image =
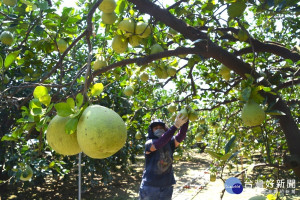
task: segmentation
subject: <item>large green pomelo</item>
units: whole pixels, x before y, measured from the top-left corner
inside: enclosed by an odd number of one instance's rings
[[[17,0],[3,0],[3,4],[4,4],[8,6],[13,6],[17,4]]]
[[[13,44],[14,40],[13,35],[12,33],[8,31],[3,31],[5,32],[2,32],[0,36],[0,40],[2,43],[7,45],[10,46]]]
[[[63,117],[56,115],[50,122],[48,126],[46,135],[46,139],[51,148],[57,152],[58,153],[64,155],[73,155],[77,154],[81,152],[81,150],[77,141],[77,136],[76,132],[72,134],[68,134],[65,132],[65,128],[66,124],[70,118],[68,117]]]
[[[110,109],[99,105],[92,105],[87,107],[80,118],[77,127],[77,138],[79,145],[84,153],[88,156],[92,158],[96,158],[100,159],[108,157],[114,154],[121,149],[124,145],[126,141],[127,137],[127,132],[125,123],[122,119],[117,113]]]
[[[99,6],[98,8],[104,13],[110,13],[114,12],[115,9],[117,5],[115,1],[113,0],[103,0]]]
[[[265,119],[265,113],[261,106],[254,101],[253,100],[249,100],[244,106],[242,110],[241,117],[243,121],[246,126],[256,126],[262,124]]]
[[[118,53],[124,53],[128,47],[128,39],[120,35],[116,35],[113,39],[112,43],[112,47],[115,52]]]

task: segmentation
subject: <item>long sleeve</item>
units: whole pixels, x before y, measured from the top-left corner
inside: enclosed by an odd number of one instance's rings
[[[153,142],[153,146],[154,145],[156,149],[159,149],[166,145],[170,140],[173,136],[175,132],[178,129],[174,126],[171,127],[158,139]]]
[[[188,121],[183,125],[182,126],[179,131],[175,137],[175,140],[180,143],[181,142],[185,139],[187,130],[188,128],[189,121]]]

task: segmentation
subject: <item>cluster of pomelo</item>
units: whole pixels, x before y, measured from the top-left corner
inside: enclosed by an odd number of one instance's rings
[[[88,156],[92,158],[102,159],[113,155],[123,147],[126,141],[127,135],[126,125],[122,119],[117,113],[110,109],[99,105],[91,105],[85,109],[79,119],[76,132],[72,134],[66,134],[66,126],[69,121],[70,117],[62,117],[57,115],[51,120],[47,129],[46,138],[50,147],[58,153],[64,155],[74,155],[83,152]]]

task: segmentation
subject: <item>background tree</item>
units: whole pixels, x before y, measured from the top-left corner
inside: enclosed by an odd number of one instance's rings
[[[70,110],[67,104],[59,109],[58,104],[72,98],[78,102],[81,93],[84,99],[80,106],[90,103],[103,105],[114,110],[125,120],[128,130],[128,141],[122,150],[113,156],[102,160],[84,159],[91,167],[86,172],[95,172],[100,169],[105,181],[109,181],[109,172],[117,164],[127,168],[129,159],[134,162],[134,155],[142,152],[148,126],[152,117],[160,117],[171,123],[172,113],[166,108],[175,103],[177,112],[186,105],[199,112],[199,119],[191,123],[190,133],[186,143],[187,147],[194,145],[200,137],[212,150],[207,151],[223,166],[236,162],[234,157],[239,154],[247,155],[257,152],[261,152],[263,162],[276,168],[288,170],[285,174],[300,177],[299,88],[299,28],[299,1],[270,0],[266,1],[248,0],[243,1],[227,0],[212,1],[182,0],[166,5],[159,1],[141,0],[117,0],[113,16],[109,16],[106,22],[98,8],[102,1],[77,1],[78,9],[63,7],[61,13],[55,11],[61,7],[61,1],[21,1],[10,5],[1,2],[1,33],[8,30],[13,36],[12,44],[9,36],[2,36],[0,53],[1,81],[0,105],[1,135],[0,156],[1,180],[18,180],[21,172],[18,168],[25,163],[30,164],[38,175],[35,181],[42,181],[45,174],[67,174],[76,161],[76,157],[62,157],[51,150],[45,141],[45,133],[49,122],[56,112],[65,113]],[[267,115],[263,123],[256,126],[246,126],[241,119],[241,111],[246,102],[250,100],[260,104]],[[125,41],[125,48],[129,39],[130,45],[124,50],[120,42],[112,42],[117,35]],[[133,30],[119,24],[128,18],[133,23]],[[134,92],[132,96],[126,96],[123,92],[126,86],[132,86]],[[148,74],[149,80],[143,82],[139,76],[144,73]],[[137,132],[142,132],[142,140],[137,140],[135,136]],[[138,29],[138,23],[145,23],[144,28]],[[97,60],[102,61],[102,65],[95,68]],[[74,114],[80,115],[81,110],[77,110]]]

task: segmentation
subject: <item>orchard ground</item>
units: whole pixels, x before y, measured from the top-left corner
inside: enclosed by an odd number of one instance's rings
[[[225,185],[217,175],[217,179],[214,183],[209,181],[209,176],[208,169],[212,160],[208,154],[204,153],[200,153],[194,150],[192,150],[187,153],[179,161],[175,161],[174,166],[175,177],[177,182],[174,187],[173,200],[198,200],[202,199],[209,200],[219,200]],[[109,200],[125,200],[130,199],[137,200],[139,187],[141,180],[144,164],[144,158],[142,155],[137,156],[137,163],[130,166],[130,174],[120,171],[112,172],[113,179],[110,183],[106,184],[101,183],[101,177],[95,177],[92,185],[89,180],[89,177],[83,177],[82,182],[82,200],[98,200],[102,199]],[[74,167],[74,174],[67,180],[60,179],[55,181],[52,177],[46,177],[46,183],[36,187],[23,188],[23,182],[20,182],[15,188],[7,188],[5,192],[1,191],[0,200],[12,199],[17,200],[15,199],[25,200],[23,199],[42,200],[56,199],[71,200],[78,199],[78,189],[77,176],[75,172],[78,168]],[[265,190],[254,187],[252,189],[248,188],[244,190],[241,194],[236,195],[224,192],[223,200],[247,200],[253,196],[263,194]],[[296,193],[298,195],[288,196],[287,200],[300,200],[300,188],[297,184]],[[226,168],[225,173],[226,177],[233,177]],[[238,171],[242,171],[240,165]],[[243,164],[245,168],[247,165]]]

